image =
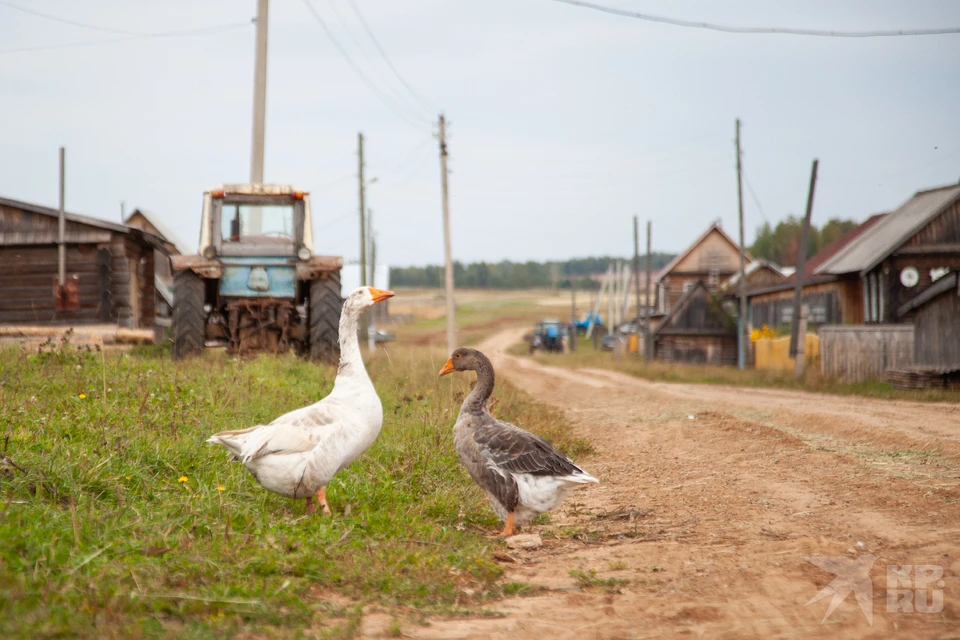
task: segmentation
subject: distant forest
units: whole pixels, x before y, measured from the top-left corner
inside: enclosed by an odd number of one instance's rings
[[[457,287],[474,288],[517,289],[544,287],[570,288],[573,282],[578,289],[599,288],[599,284],[591,279],[589,275],[603,272],[618,260],[632,265],[632,258],[598,257],[587,257],[555,262],[519,262],[503,261],[495,263],[482,262],[465,264],[454,262],[454,276]],[[390,287],[443,287],[444,268],[440,266],[408,267],[391,267],[390,272]],[[653,253],[650,258],[654,270],[663,268],[675,254]],[[641,270],[645,265],[645,254],[641,259]]]
[[[773,228],[768,222],[758,228],[755,243],[748,248],[753,257],[765,259],[780,266],[796,266],[798,260],[800,240],[802,229],[802,219],[794,216],[789,216],[786,220],[780,221]],[[808,259],[819,251],[859,225],[856,221],[849,220],[831,219],[818,229],[815,224],[811,224],[807,253]]]

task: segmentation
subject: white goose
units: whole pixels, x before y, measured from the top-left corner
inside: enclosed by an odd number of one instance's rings
[[[333,389],[329,395],[316,403],[282,415],[269,424],[238,430],[221,432],[209,438],[207,442],[222,445],[242,462],[265,489],[289,498],[306,498],[307,514],[314,513],[313,496],[326,514],[330,513],[325,487],[335,474],[350,464],[372,445],[380,432],[383,416],[382,405],[363,363],[357,339],[357,326],[360,315],[376,303],[394,296],[393,292],[369,287],[359,287],[344,300],[339,326],[340,364]]]

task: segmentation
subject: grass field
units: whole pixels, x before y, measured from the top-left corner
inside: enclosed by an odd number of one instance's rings
[[[384,405],[384,429],[372,448],[328,486],[334,517],[304,516],[305,502],[285,499],[261,489],[243,466],[204,439],[216,431],[265,423],[284,412],[314,402],[329,391],[336,371],[287,356],[234,360],[217,351],[191,362],[175,363],[159,350],[145,349],[124,355],[79,351],[67,347],[42,354],[10,348],[0,351],[0,443],[4,456],[0,471],[0,632],[9,637],[142,637],[213,638],[253,631],[257,637],[294,637],[306,630],[311,637],[350,637],[358,626],[361,606],[378,606],[406,622],[426,613],[476,611],[501,594],[501,569],[491,555],[500,544],[482,535],[499,525],[481,494],[458,465],[452,448],[451,429],[460,401],[472,382],[467,376],[436,377],[445,357],[441,350],[394,345],[374,358],[369,368]],[[500,382],[495,413],[541,433],[575,456],[590,446],[571,438],[562,417]]]

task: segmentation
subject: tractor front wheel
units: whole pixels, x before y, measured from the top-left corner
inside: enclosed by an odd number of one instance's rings
[[[335,364],[339,361],[339,324],[342,307],[340,271],[336,271],[310,282],[309,301],[309,356],[311,360]]]
[[[205,322],[204,299],[204,284],[202,279],[189,269],[175,272],[173,288],[172,329],[173,338],[172,357],[178,359],[201,354],[204,349]]]

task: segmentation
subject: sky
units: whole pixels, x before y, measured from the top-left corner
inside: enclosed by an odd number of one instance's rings
[[[654,251],[680,252],[716,219],[736,238],[737,216],[734,122],[742,119],[745,227],[748,244],[760,224],[803,213],[813,158],[821,161],[812,218],[819,225],[834,217],[862,220],[874,213],[892,210],[919,190],[960,181],[960,35],[847,39],[765,34],[739,35],[646,22],[546,0],[270,0],[266,132],[265,181],[298,186],[312,193],[315,253],[359,258],[357,133],[365,136],[367,196],[381,260],[395,266],[443,263],[441,191],[436,122],[441,110],[447,118],[453,256],[459,261],[560,260],[579,256],[632,254],[632,218],[652,222]],[[250,164],[256,0],[0,0],[0,196],[56,207],[59,146],[67,147],[66,209],[116,222],[136,207],[155,213],[191,248],[197,244],[203,191],[217,184],[247,182]],[[960,26],[960,3],[953,0],[815,0],[776,4],[761,0],[595,0],[612,7],[724,25],[859,30]],[[224,28],[183,37],[133,37],[205,27]],[[353,65],[349,64],[305,4],[310,1]],[[357,7],[402,83],[358,20]],[[82,26],[24,13],[21,7]]]

